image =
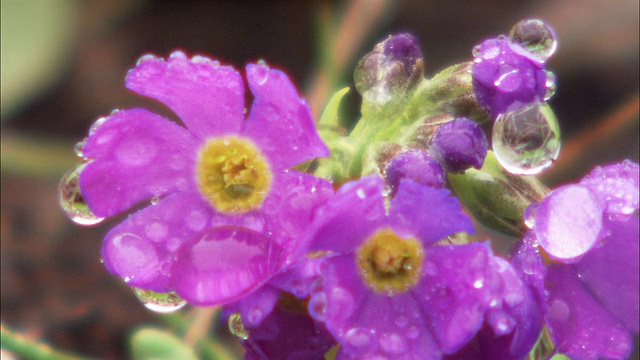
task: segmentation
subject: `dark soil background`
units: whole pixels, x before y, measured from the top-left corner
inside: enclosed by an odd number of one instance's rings
[[[178,48],[190,54],[206,54],[239,68],[262,57],[273,66],[287,70],[303,93],[308,87],[317,57],[317,15],[322,8],[338,13],[348,5],[343,2],[293,1],[222,1],[200,2],[168,1],[87,0],[63,2],[72,9],[68,41],[64,43],[62,62],[47,71],[56,76],[49,86],[29,91],[14,104],[3,104],[2,120],[1,231],[1,303],[3,324],[64,349],[98,358],[127,358],[127,335],[138,324],[157,321],[157,316],[146,310],[120,280],[109,275],[99,262],[101,238],[117,219],[87,229],[75,225],[60,212],[57,200],[58,181],[65,170],[45,161],[45,172],[14,165],[25,154],[47,144],[68,149],[60,163],[72,163],[74,143],[84,137],[92,121],[116,108],[154,105],[131,94],[124,87],[124,76],[140,56],[150,52],[163,57]],[[618,161],[627,158],[638,160],[638,2],[633,0],[608,1],[588,0],[527,1],[500,0],[480,1],[418,0],[397,0],[356,51],[356,58],[347,66],[351,74],[356,60],[387,34],[407,30],[420,38],[428,77],[451,64],[470,60],[472,47],[486,37],[508,32],[512,25],[526,17],[542,18],[556,28],[559,36],[559,50],[547,66],[558,75],[558,89],[551,103],[558,116],[571,159],[560,159],[557,167],[542,177],[551,185],[577,179],[597,163]],[[358,96],[352,91],[345,115],[357,118]],[[345,77],[340,85],[352,85],[351,77]],[[21,36],[20,31],[6,33],[2,36]],[[37,147],[20,150],[24,143]]]

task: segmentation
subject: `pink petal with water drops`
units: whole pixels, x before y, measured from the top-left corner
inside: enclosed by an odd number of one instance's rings
[[[460,204],[455,197],[450,196],[449,190],[433,188],[406,179],[401,182],[397,193],[391,202],[390,221],[394,230],[399,235],[405,237],[416,237],[425,245],[429,245],[457,232],[474,233],[473,225],[467,215],[463,213]]]
[[[579,261],[582,256],[595,246],[601,237],[602,223],[602,217],[604,205],[598,198],[593,196],[589,189],[580,185],[566,185],[556,189],[542,201],[538,207],[535,218],[535,232],[540,245],[550,257],[566,263],[573,263]]]
[[[434,333],[443,353],[452,353],[458,350],[472,339],[476,333],[482,326],[485,312],[493,299],[500,295],[498,288],[494,288],[493,270],[489,264],[492,253],[486,243],[473,243],[468,245],[452,246],[437,246],[428,248],[425,252],[425,258],[423,266],[424,276],[418,285],[414,293],[430,324],[430,328]]]
[[[309,304],[311,313],[317,316],[323,301],[326,302],[324,320],[329,330],[338,340],[341,345],[340,359],[345,359],[381,356],[385,358],[414,359],[440,359],[440,351],[426,324],[424,314],[411,291],[391,296],[373,291],[365,286],[358,273],[353,255],[333,256],[327,260],[327,266],[324,278],[324,288],[312,294]]]
[[[254,96],[254,100],[246,126],[245,134],[253,139],[269,158],[269,160],[275,171],[289,168],[305,161],[319,157],[328,157],[330,152],[317,133],[309,105],[304,100],[300,98],[294,86],[286,74],[281,71],[272,69],[263,64],[249,64],[246,68],[248,84]]]
[[[93,159],[80,174],[80,188],[90,209],[98,216],[105,217],[114,215],[129,208],[139,202],[178,191],[183,191],[195,188],[192,171],[196,154],[196,139],[183,128],[161,117],[143,109],[121,110],[106,120],[88,140],[83,150],[84,158]]]
[[[549,294],[546,300],[548,308],[547,313],[547,322],[556,346],[556,351],[574,359],[624,359],[628,357],[633,347],[632,339],[626,327],[595,300],[588,290],[581,284],[574,266],[570,265],[559,264],[548,268],[545,282]]]
[[[193,241],[183,246],[177,254],[172,270],[172,283],[175,290],[180,296],[194,305],[203,306],[218,305],[237,300],[253,291],[262,285],[273,276],[277,266],[277,261],[282,252],[279,246],[273,241],[260,233],[237,227],[218,227],[208,229]]]
[[[309,234],[313,234],[310,244],[309,251],[328,251],[338,253],[352,253],[369,236],[379,229],[387,224],[386,214],[382,197],[382,180],[376,174],[359,180],[343,184],[334,197],[316,212],[314,224],[307,230]]]
[[[592,193],[600,197],[606,204],[605,212],[609,214],[628,216],[638,210],[640,201],[639,178],[639,165],[628,160],[623,161],[623,162],[606,166],[599,166],[593,169],[586,177],[581,180],[580,184],[590,189]]]
[[[153,57],[143,57],[138,63],[136,67],[130,70],[126,78],[126,84],[127,88],[137,93],[160,101],[176,113],[193,134],[203,139],[213,136],[236,133],[242,129],[244,118],[244,87],[242,77],[232,66],[222,66],[217,62],[202,56],[198,56],[188,59],[185,54],[177,51],[166,60]]]
[[[595,248],[584,256],[582,260],[574,265],[578,272],[580,278],[596,299],[609,311],[614,315],[631,330],[637,333],[639,329],[639,276],[640,272],[639,265],[639,228],[638,217],[623,221],[617,221],[605,220],[604,227],[607,231],[601,246]]]
[[[272,184],[271,195],[266,199],[262,208],[267,215],[275,219],[274,223],[280,238],[283,247],[287,252],[288,261],[300,256],[299,251],[306,251],[306,245],[302,241],[315,215],[316,210],[330,199],[334,192],[332,186],[328,181],[306,174],[291,170],[278,175],[277,181]]]
[[[150,206],[131,215],[107,234],[105,238],[102,250],[102,254],[106,268],[112,273],[125,279],[129,285],[156,291],[171,291],[170,278],[171,265],[174,255],[181,245],[209,226],[210,218],[210,207],[196,194],[181,193],[171,195]]]

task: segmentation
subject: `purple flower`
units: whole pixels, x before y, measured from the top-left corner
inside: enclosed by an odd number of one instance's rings
[[[310,231],[311,239],[310,251],[324,253],[320,269],[323,276],[312,289],[308,312],[316,319],[324,322],[329,330],[341,345],[338,358],[367,358],[400,356],[404,359],[440,358],[444,354],[454,353],[467,343],[483,325],[485,313],[493,302],[499,301],[501,282],[492,268],[492,252],[486,243],[474,243],[458,246],[449,245],[433,246],[439,240],[458,232],[473,232],[472,223],[462,211],[456,199],[449,196],[449,190],[432,188],[407,180],[401,182],[397,193],[391,202],[388,216],[383,203],[381,178],[369,176],[358,181],[345,184],[327,204],[319,209]]]
[[[431,140],[429,150],[432,155],[437,158],[445,169],[449,172],[462,173],[467,169],[471,167],[478,169],[482,167],[488,148],[488,143],[483,131],[477,123],[466,118],[456,118],[441,125],[436,132]]]
[[[520,45],[511,41],[506,36],[501,36],[486,40],[474,49],[474,61],[472,67],[473,86],[476,97],[480,105],[487,109],[493,119],[502,113],[516,110],[521,107],[544,100],[547,89],[547,75],[540,60]]]
[[[294,86],[284,73],[261,63],[246,66],[247,80],[254,99],[249,115],[245,121],[245,95],[242,76],[233,68],[200,56],[189,59],[181,52],[175,52],[166,60],[144,56],[127,76],[126,85],[132,91],[162,102],[180,118],[185,127],[141,108],[118,111],[92,130],[83,150],[84,157],[89,161],[80,176],[80,188],[90,209],[98,216],[113,216],[137,205],[149,205],[128,217],[107,234],[102,250],[105,265],[110,272],[125,279],[128,285],[158,291],[175,291],[194,305],[207,305],[232,301],[256,289],[291,261],[304,226],[310,221],[314,208],[332,194],[331,186],[325,181],[288,169],[307,160],[328,155],[328,150],[316,132],[308,104],[299,97]]]
[[[526,236],[514,258],[514,262],[538,289],[539,297],[546,302],[545,320],[556,345],[556,351],[573,358],[588,359],[608,358],[613,359],[627,358],[633,346],[630,332],[638,333],[639,312],[638,308],[639,272],[638,181],[638,165],[628,161],[618,164],[596,168],[578,184],[564,186],[554,190],[537,207],[532,231]]]

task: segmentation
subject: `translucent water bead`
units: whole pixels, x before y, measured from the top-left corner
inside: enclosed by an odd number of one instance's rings
[[[555,52],[557,48],[557,37],[554,29],[549,24],[537,19],[525,19],[514,25],[510,32],[509,37],[511,41],[519,44],[535,56],[542,62],[546,62]]]
[[[168,313],[176,311],[182,308],[188,303],[174,292],[167,292],[165,293],[142,289],[133,287],[132,289],[137,298],[142,302],[145,307],[153,311],[161,313]]]
[[[89,208],[84,198],[81,193],[79,183],[79,177],[86,164],[85,162],[66,173],[61,180],[58,191],[59,199],[59,203],[63,211],[71,220],[80,225],[87,226],[96,225],[105,219],[105,218],[96,216]]]
[[[554,160],[558,157],[560,149],[560,134],[558,122],[550,107],[545,103],[537,103],[511,112],[500,114],[495,121],[492,132],[492,142],[493,150],[499,162],[505,170],[515,175],[536,175],[551,165]]]

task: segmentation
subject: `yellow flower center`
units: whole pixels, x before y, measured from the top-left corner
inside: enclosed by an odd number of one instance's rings
[[[385,228],[378,231],[364,242],[357,251],[356,258],[360,274],[366,284],[374,291],[391,295],[409,290],[418,283],[421,275],[421,269],[424,257],[423,249],[421,243],[413,238],[405,239],[400,238],[389,228]]]
[[[196,170],[199,189],[202,194],[218,211],[226,213],[243,213],[260,207],[267,195],[272,181],[272,173],[266,159],[255,145],[249,140],[232,136],[210,139],[200,150]]]

